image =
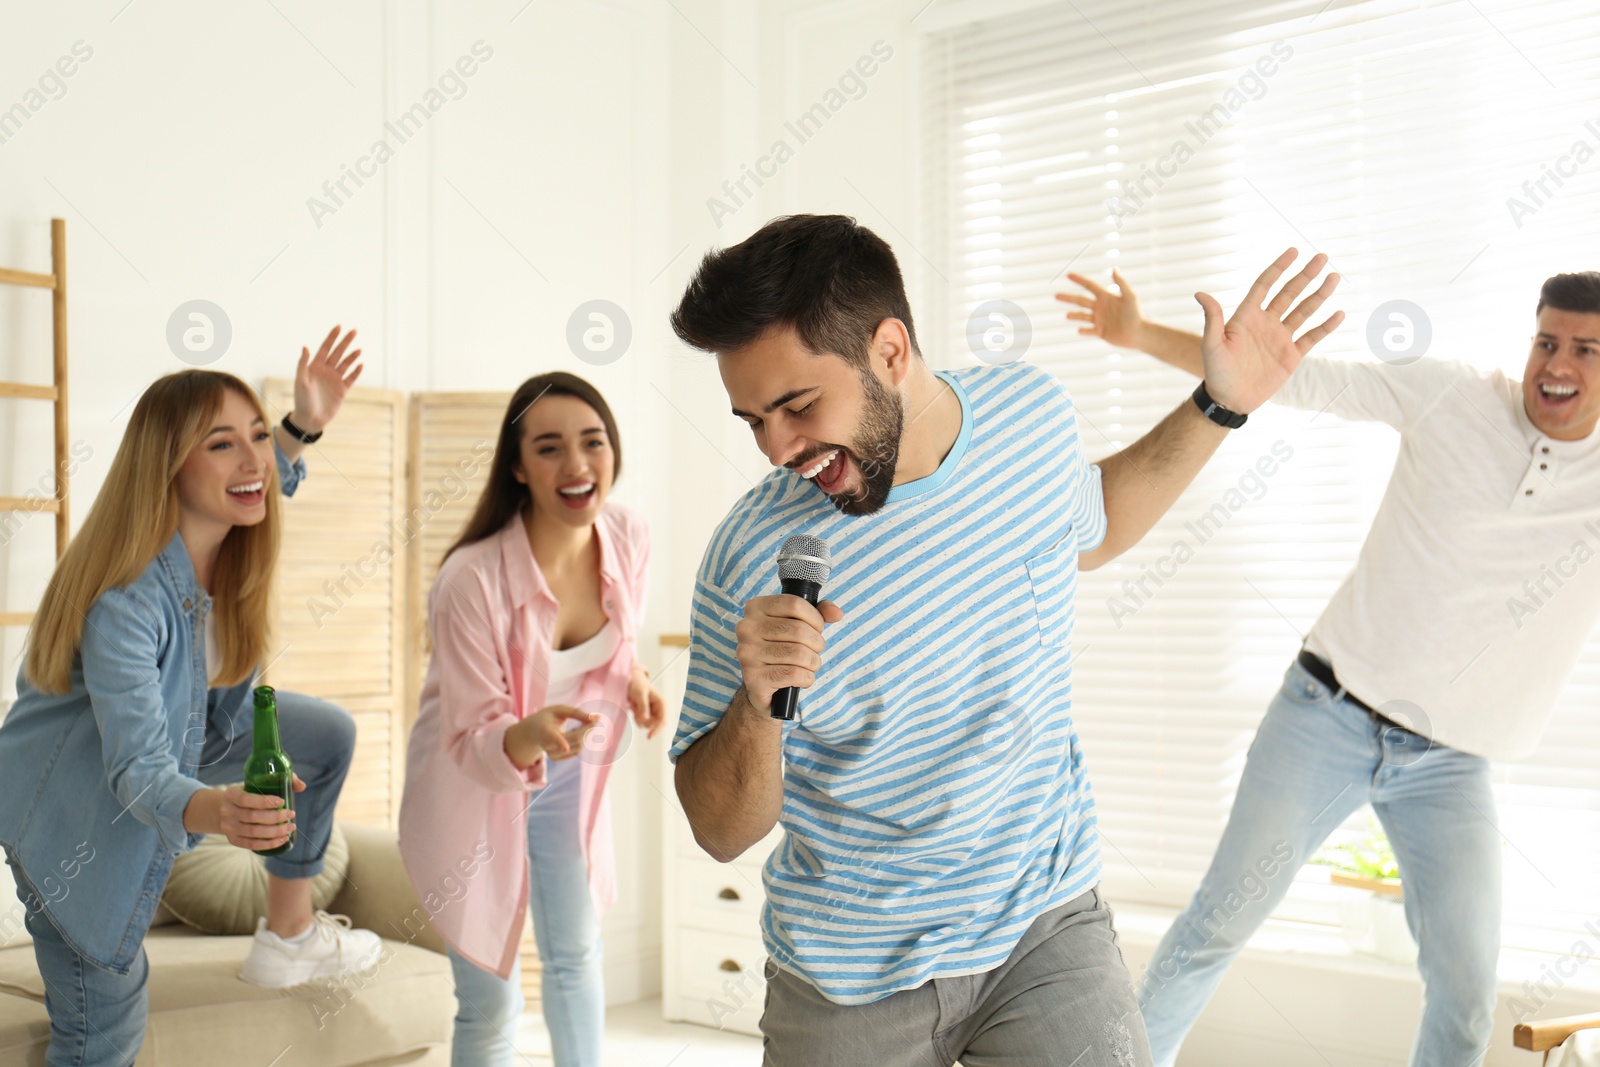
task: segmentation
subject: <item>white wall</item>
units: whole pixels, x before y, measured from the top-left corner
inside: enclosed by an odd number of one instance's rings
[[[914,289],[928,268],[909,242],[917,221],[912,108],[914,61],[905,3],[589,2],[280,4],[246,10],[203,5],[127,6],[114,0],[83,11],[13,5],[0,46],[0,107],[21,100],[37,74],[82,40],[94,55],[0,149],[0,265],[46,269],[50,216],[69,222],[73,434],[93,450],[74,480],[74,515],[81,520],[120,438],[129,404],[154,376],[185,366],[166,347],[166,319],[184,300],[214,300],[233,323],[232,346],[214,365],[253,380],[291,373],[297,352],[335,322],[358,326],[369,364],[362,383],[406,390],[508,388],[529,374],[559,366],[592,377],[619,411],[627,458],[620,496],[646,509],[657,534],[653,627],[683,629],[694,568],[714,521],[768,468],[742,425],[729,414],[712,359],[678,346],[665,320],[701,254],[736,241],[780,211],[843,211],[859,216],[895,243]],[[44,381],[49,372],[48,296],[0,288],[0,376]],[[50,471],[48,407],[0,403],[0,495],[22,493]],[[587,365],[566,348],[566,320],[579,303],[599,297],[621,304],[635,329],[630,353],[610,366]],[[48,519],[34,518],[0,551],[0,604],[22,611],[38,600],[53,552]],[[803,145],[783,125],[816,103],[880,39],[895,54]],[[384,132],[478,41],[494,52],[410,141]],[[795,145],[794,158],[733,214],[715,219],[706,203],[782,137]],[[392,144],[394,156],[340,204],[323,187],[359,165],[379,137]],[[20,633],[1,636],[8,694]],[[311,197],[335,209],[314,220]]]
[[[819,3],[814,0],[766,0],[762,3],[701,1],[676,3],[683,16],[674,15],[672,244],[689,248],[674,265],[679,292],[695,259],[712,248],[735,244],[780,213],[841,213],[857,217],[894,245],[916,305],[928,269],[915,248],[919,214],[914,156],[916,64],[910,19],[920,5],[904,0],[878,0]],[[678,476],[673,483],[671,519],[674,538],[671,594],[679,626],[685,626],[693,577],[710,534],[732,503],[770,469],[744,424],[732,416],[712,359],[680,348],[672,369],[673,437]],[[804,139],[788,127],[838,87],[839,78],[881,40],[894,52],[819,128],[807,127]],[[790,150],[781,166],[773,149],[781,140]]]
[[[669,289],[667,234],[667,50],[660,4],[575,2],[519,4],[283,4],[247,9],[209,5],[96,5],[97,15],[12,4],[0,50],[5,105],[21,100],[30,80],[81,39],[92,51],[58,100],[47,103],[0,147],[0,264],[48,270],[48,218],[67,218],[70,256],[72,429],[95,453],[74,481],[75,515],[81,519],[121,435],[128,404],[153,377],[184,366],[165,344],[167,317],[181,302],[201,297],[219,304],[233,324],[232,347],[212,365],[252,380],[291,374],[300,348],[336,322],[358,327],[368,366],[361,383],[400,389],[509,388],[532,373],[560,367],[590,376],[616,405],[629,449],[622,497],[653,512],[665,467],[659,401],[647,382],[665,378]],[[44,381],[49,373],[48,295],[8,288],[0,292],[0,375]],[[49,472],[48,409],[9,401],[0,412],[0,494],[19,493]],[[635,324],[632,348],[610,367],[587,364],[567,349],[566,318],[582,302],[599,296],[620,304]],[[4,603],[21,610],[37,598],[51,546],[36,519],[5,548]],[[384,127],[420,100],[475,44],[487,55],[414,137],[403,142]],[[340,204],[322,188],[362,160],[381,137],[394,156]],[[318,220],[307,205],[313,197],[335,209]]]

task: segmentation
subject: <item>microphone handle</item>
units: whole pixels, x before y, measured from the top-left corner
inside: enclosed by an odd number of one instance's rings
[[[772,718],[787,721],[797,721],[799,717],[799,699],[801,690],[796,687],[785,687],[774,692],[771,702],[770,713]],[[820,583],[799,579],[786,579],[781,582],[781,593],[802,597],[814,606],[818,603],[821,595],[821,587]]]

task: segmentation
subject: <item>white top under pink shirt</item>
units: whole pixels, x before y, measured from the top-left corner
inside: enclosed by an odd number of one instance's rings
[[[1460,364],[1426,359],[1407,366],[1306,358],[1274,400],[1289,406],[1329,412],[1348,419],[1386,422],[1402,433],[1392,476],[1355,566],[1308,634],[1307,647],[1330,663],[1347,690],[1374,708],[1396,699],[1415,704],[1426,718],[1413,729],[1444,745],[1498,760],[1523,759],[1533,752],[1600,610],[1600,432],[1572,442],[1542,434],[1526,415],[1518,381]]]
[[[481,968],[508,978],[519,947],[528,904],[526,814],[532,793],[545,785],[544,759],[520,771],[504,752],[504,732],[516,722],[550,704],[567,704],[602,715],[581,752],[580,814],[593,906],[601,914],[615,901],[617,891],[605,784],[627,726],[627,695],[645,597],[650,538],[644,520],[630,509],[608,502],[594,525],[600,548],[601,603],[609,624],[590,642],[553,655],[553,633],[558,604],[538,568],[520,517],[487,539],[458,549],[444,562],[430,592],[428,613],[433,649],[409,745],[407,777],[399,822],[400,849],[405,869],[432,924],[451,947]],[[557,673],[570,680],[550,692]]]
[[[544,706],[559,705],[575,705],[579,702],[585,675],[608,664],[621,643],[620,629],[608,619],[603,627],[592,637],[568,649],[551,649],[549,677]]]

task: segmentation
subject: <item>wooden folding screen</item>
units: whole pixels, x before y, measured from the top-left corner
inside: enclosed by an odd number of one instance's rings
[[[406,426],[404,393],[358,387],[351,391],[338,418],[322,440],[305,451],[308,475],[293,498],[284,502],[284,536],[277,579],[279,609],[268,681],[276,686],[317,696],[349,709],[357,721],[357,752],[338,809],[340,819],[392,827],[397,816],[405,753],[406,654],[405,542],[404,538]],[[292,382],[268,380],[264,396],[274,421],[293,408]]]

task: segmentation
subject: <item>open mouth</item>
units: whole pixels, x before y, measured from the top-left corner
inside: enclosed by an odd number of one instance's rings
[[[593,481],[586,481],[558,488],[558,494],[564,504],[572,509],[577,510],[587,507],[595,500],[597,493],[597,484]]]
[[[808,466],[797,470],[803,478],[814,481],[822,491],[830,495],[838,493],[843,487],[848,475],[849,459],[844,450],[837,448],[820,457]]]
[[[1558,409],[1576,404],[1580,391],[1577,385],[1564,382],[1546,381],[1538,383],[1537,390],[1541,401],[1545,406]]]
[[[264,499],[264,480],[259,480],[228,487],[227,493],[246,506],[260,505]]]

